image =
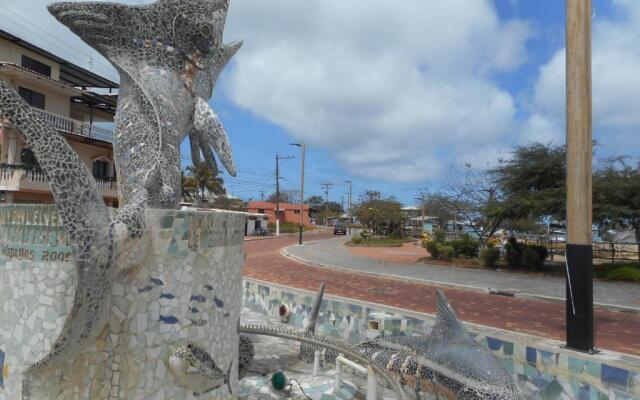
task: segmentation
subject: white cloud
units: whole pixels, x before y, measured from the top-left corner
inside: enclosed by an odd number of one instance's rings
[[[633,0],[614,0],[615,17],[606,19],[596,14],[593,25],[592,52],[593,118],[594,136],[608,152],[629,154],[640,142],[637,133],[640,126],[640,114],[637,110],[640,99],[640,2]],[[549,61],[540,68],[539,78],[535,86],[533,104],[534,111],[527,124],[524,134],[542,135],[545,139],[553,139],[559,143],[564,143],[565,93],[565,48],[557,51]]]
[[[494,74],[514,70],[526,61],[525,43],[529,34],[528,24],[518,20],[500,21],[491,1],[440,0],[409,0],[398,3],[375,0],[318,0],[303,2],[288,0],[261,2],[250,0],[233,0],[224,37],[229,41],[244,37],[245,45],[235,57],[236,63],[222,84],[225,92],[234,102],[261,117],[280,125],[297,139],[330,151],[353,173],[381,180],[415,182],[437,175],[443,165],[483,159],[477,150],[498,142],[512,131],[516,110],[512,96],[491,81]]]

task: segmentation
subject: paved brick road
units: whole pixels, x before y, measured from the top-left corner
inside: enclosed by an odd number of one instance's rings
[[[296,236],[276,239],[245,242],[246,254],[245,276],[298,288],[315,291],[323,280],[327,285],[326,292],[330,294],[422,312],[435,313],[434,290],[436,286],[368,275],[363,273],[344,272],[302,264],[289,259],[280,254],[280,248],[296,243]],[[564,340],[564,305],[555,303],[506,297],[461,290],[445,289],[446,293],[461,319],[474,323],[561,340]],[[596,345],[598,347],[630,354],[640,355],[640,314],[626,313],[595,309]],[[307,240],[315,240],[330,237],[330,234],[306,234]]]

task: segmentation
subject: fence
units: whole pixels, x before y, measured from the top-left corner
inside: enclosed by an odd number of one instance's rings
[[[595,242],[592,242],[592,255],[594,264],[611,263],[640,262],[640,244],[634,243]],[[522,243],[542,245],[546,247],[549,252],[549,260],[554,261],[563,261],[566,253],[566,242],[546,237],[535,237],[532,235],[525,236],[517,237],[518,241]]]

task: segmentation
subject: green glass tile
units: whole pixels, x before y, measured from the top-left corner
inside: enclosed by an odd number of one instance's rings
[[[161,229],[168,229],[173,228],[173,224],[174,218],[173,216],[163,216],[161,219],[160,223]]]
[[[569,356],[569,360],[568,358],[569,364],[569,370],[574,372],[579,373],[583,371],[586,363],[586,361],[573,357]]]
[[[507,341],[503,342],[503,353],[506,355],[513,356],[514,348],[514,344],[511,342],[505,342]]]
[[[541,399],[548,400],[556,399],[560,397],[563,392],[563,387],[556,381],[558,380],[554,380],[546,386],[541,392],[540,395]]]

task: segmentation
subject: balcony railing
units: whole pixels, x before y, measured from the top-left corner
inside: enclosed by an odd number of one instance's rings
[[[45,175],[39,168],[25,165],[14,165],[0,164],[0,185],[5,185],[16,186],[13,190],[19,190],[22,185],[20,185],[20,181],[38,184],[48,184],[48,181]],[[117,191],[118,187],[117,181],[113,179],[106,179],[94,177],[97,189],[104,191]]]
[[[66,117],[39,109],[35,109],[46,122],[54,128],[58,130],[66,133],[78,135],[86,137],[111,143],[113,142],[113,134],[112,130],[96,126],[92,124],[85,123]]]

